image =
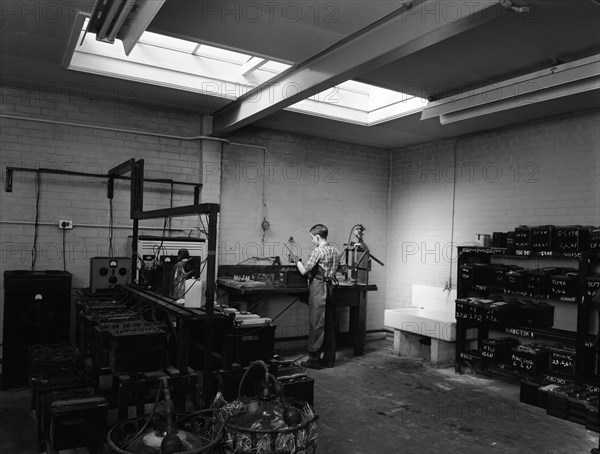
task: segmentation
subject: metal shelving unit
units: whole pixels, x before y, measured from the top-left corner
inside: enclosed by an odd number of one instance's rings
[[[586,370],[585,365],[586,349],[593,348],[589,326],[589,309],[584,301],[585,277],[590,275],[591,263],[600,263],[600,255],[587,252],[573,253],[559,253],[551,251],[539,251],[519,250],[509,252],[506,248],[476,247],[458,247],[457,298],[476,297],[488,297],[489,289],[484,285],[478,285],[471,289],[465,289],[460,271],[462,266],[475,260],[480,263],[490,264],[492,257],[503,259],[520,260],[526,262],[533,259],[543,260],[550,258],[572,259],[576,263],[579,274],[578,292],[576,300],[573,304],[573,315],[576,319],[576,331],[570,331],[553,328],[537,328],[526,326],[513,325],[507,326],[492,326],[476,320],[467,320],[457,317],[456,366],[456,372],[462,373],[465,367],[479,360],[473,351],[467,349],[467,330],[475,328],[478,332],[477,339],[477,350],[480,350],[481,341],[488,338],[490,329],[501,330],[510,335],[531,340],[540,339],[559,342],[575,347],[575,374],[573,382],[598,387],[598,377],[594,375],[593,371]],[[551,303],[556,300],[546,299],[543,301]],[[530,298],[537,300],[541,298]]]

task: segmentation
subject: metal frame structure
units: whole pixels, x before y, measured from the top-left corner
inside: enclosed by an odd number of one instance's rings
[[[110,178],[123,177],[126,173],[131,173],[131,193],[130,216],[133,221],[132,266],[137,267],[137,245],[139,225],[139,221],[143,219],[151,219],[187,216],[201,214],[208,215],[207,247],[206,298],[205,309],[207,317],[207,328],[205,334],[205,346],[203,384],[203,393],[206,393],[210,386],[210,375],[213,347],[214,300],[216,280],[216,255],[217,233],[217,219],[220,208],[220,204],[208,203],[199,203],[199,191],[194,191],[194,204],[178,207],[145,211],[143,209],[144,171],[144,161],[131,159],[110,169],[108,173]],[[203,395],[204,402],[208,403],[208,395]],[[133,272],[131,278],[133,282]]]
[[[5,192],[13,192],[13,172],[41,173],[103,178],[108,180],[107,191],[107,197],[112,200],[114,192],[114,180],[130,180],[130,217],[133,221],[132,266],[137,267],[138,258],[137,243],[139,235],[139,221],[143,219],[152,219],[206,214],[208,218],[207,245],[207,269],[206,300],[205,309],[208,323],[205,335],[205,355],[203,381],[203,388],[206,392],[210,386],[210,374],[213,346],[214,299],[216,284],[216,261],[217,219],[220,208],[219,204],[209,203],[199,203],[202,184],[164,179],[144,178],[144,161],[132,158],[110,169],[107,174],[101,174],[45,168],[6,167]],[[160,183],[174,185],[192,186],[194,189],[193,204],[185,206],[147,211],[143,211],[144,188],[144,182]],[[178,366],[187,365],[187,346],[183,346],[178,353]],[[180,334],[179,345],[185,337],[186,331],[189,327],[185,324]],[[156,303],[152,296],[144,294],[144,298],[152,303]],[[130,284],[134,283],[134,273],[131,273]],[[136,292],[136,286],[130,285],[130,290]],[[183,311],[189,319],[189,311]],[[206,403],[209,396],[203,396]]]
[[[5,188],[5,192],[12,192],[13,182],[13,176],[14,172],[34,173],[40,173],[65,175],[100,178],[107,179],[116,179],[129,180],[132,178],[125,176],[118,176],[114,175],[111,177],[110,175],[85,172],[70,171],[50,168],[34,168],[7,166],[6,169]],[[172,180],[173,179],[165,179],[147,178],[143,181],[158,183],[170,184],[172,186],[176,185],[189,186],[193,186],[194,190],[195,204],[197,202],[202,184],[196,183]]]

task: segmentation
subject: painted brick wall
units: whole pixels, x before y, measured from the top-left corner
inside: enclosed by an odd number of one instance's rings
[[[387,219],[389,188],[389,151],[306,136],[261,129],[245,128],[229,138],[233,142],[252,144],[266,148],[225,145],[223,150],[220,262],[234,264],[256,257],[280,256],[287,261],[288,252],[284,246],[292,236],[296,244],[290,247],[306,260],[310,254],[311,244],[308,229],[316,223],[324,223],[330,230],[329,241],[342,250],[354,224],[364,224],[367,229],[364,239],[373,254],[385,263],[387,259]],[[383,327],[383,312],[385,308],[385,269],[374,263],[370,281],[378,285],[379,291],[368,293],[367,329],[377,329]],[[277,336],[292,336],[306,334],[306,307],[298,303],[278,319]],[[261,309],[268,316],[275,317],[289,304],[290,298],[268,299]],[[271,227],[264,236],[260,226],[264,215]],[[345,327],[347,311],[340,316],[341,327]]]
[[[3,271],[17,269],[30,269],[36,205],[35,174],[14,172],[12,193],[4,192],[6,166],[33,168],[41,167],[61,170],[105,174],[110,168],[131,158],[144,159],[146,178],[168,178],[180,181],[199,182],[201,177],[201,159],[200,144],[196,141],[29,121],[1,118],[0,136],[2,188],[0,195],[1,243],[0,284],[3,288]],[[98,178],[42,174],[39,192],[39,222],[36,270],[63,269],[62,231],[57,226],[60,219],[72,220],[76,228],[65,231],[66,270],[73,274],[73,288],[89,287],[89,266],[91,257],[108,255],[109,241],[108,236],[109,209],[106,181]],[[192,136],[200,134],[200,119],[186,114],[157,110],[111,100],[90,99],[11,86],[2,86],[1,112],[5,115],[28,116],[61,122],[76,122],[178,136]],[[130,256],[130,239],[132,222],[129,217],[130,202],[128,182],[116,180],[113,206],[114,220],[113,250],[115,256]],[[170,185],[147,183],[145,189],[144,209],[170,207]],[[173,206],[188,204],[194,199],[192,187],[174,186]],[[188,235],[195,222],[192,218],[172,219],[173,234]],[[141,221],[141,234],[161,235],[162,220]],[[214,193],[214,181],[208,177],[208,194]],[[3,311],[4,291],[0,294],[0,318]]]
[[[456,249],[451,246],[472,244],[475,234],[511,230],[520,225],[570,225],[574,224],[600,225],[600,145],[599,134],[600,114],[596,112],[577,115],[465,137],[456,143],[453,139],[392,151],[392,175],[389,235],[390,265],[388,269],[387,308],[409,306],[411,284],[421,284],[441,287],[451,278],[456,283]],[[454,234],[452,238],[453,193],[455,197]],[[456,146],[456,163],[453,157]]]
[[[307,230],[314,223],[327,222],[333,232],[331,239],[340,246],[347,241],[351,225],[362,223],[368,227],[366,240],[377,257],[386,262],[387,210],[389,186],[389,152],[343,143],[256,129],[247,129],[238,133],[232,140],[267,147],[267,177],[264,184],[270,230],[262,243],[262,176],[264,152],[259,148],[225,145],[212,141],[183,140],[157,136],[0,118],[1,182],[4,187],[6,166],[35,168],[40,167],[102,174],[115,165],[131,158],[145,159],[145,176],[203,183],[202,202],[222,203],[218,259],[224,263],[236,263],[245,255],[284,255],[281,244],[293,235],[307,257],[310,243]],[[109,208],[104,180],[94,178],[58,175],[41,175],[37,269],[63,269],[62,233],[56,225],[60,219],[71,219],[77,227],[65,232],[66,269],[73,274],[73,287],[80,288],[89,286],[89,258],[108,254],[108,224]],[[201,134],[201,117],[109,100],[61,95],[5,85],[2,89],[1,114],[36,117],[61,122],[77,122],[177,136],[191,137]],[[13,179],[13,193],[0,192],[1,247],[0,284],[5,270],[30,269],[35,215],[35,174],[16,172]],[[115,184],[113,248],[115,255],[130,255],[129,189],[124,181]],[[372,280],[381,287],[370,299],[369,328],[382,328],[386,272],[375,265]],[[145,209],[166,208],[170,203],[169,187],[157,184],[146,184]],[[291,321],[277,332],[279,336],[306,333],[306,307],[290,309]],[[173,234],[196,235],[196,220],[191,218],[172,219]],[[191,203],[191,188],[175,187],[173,206]],[[160,234],[163,224],[161,220],[143,221],[144,234]],[[234,245],[233,257],[223,246]],[[3,296],[0,292],[0,318],[3,311]],[[275,305],[267,316],[284,308]]]

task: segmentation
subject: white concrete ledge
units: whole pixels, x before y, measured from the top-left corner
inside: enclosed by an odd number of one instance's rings
[[[437,366],[453,364],[455,357],[456,323],[455,314],[455,292],[445,292],[438,288],[433,287],[414,285],[412,291],[412,307],[384,310],[384,325],[394,330],[394,354],[402,356],[421,357]]]

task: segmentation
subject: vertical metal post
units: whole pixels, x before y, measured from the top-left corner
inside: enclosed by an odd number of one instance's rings
[[[199,185],[195,185],[194,188],[193,203],[196,205],[200,203],[200,187]]]
[[[138,253],[138,241],[139,219],[133,219],[132,247],[132,256],[130,277],[129,282],[134,285],[137,275],[138,266],[137,268]]]
[[[13,171],[12,169],[11,169],[7,169],[6,172],[5,188],[5,192],[12,192]]]
[[[208,215],[208,238],[207,267],[206,302],[205,308],[207,317],[205,336],[205,352],[203,378],[203,400],[206,407],[210,407],[212,397],[209,392],[211,382],[210,371],[212,370],[213,332],[214,308],[215,281],[216,277],[216,256],[217,234],[217,219],[218,211],[217,206],[211,205]]]
[[[107,186],[107,198],[109,199],[113,199],[114,197],[114,177],[113,179],[112,177],[108,179]]]
[[[131,174],[130,209],[133,222],[132,249],[132,269],[130,283],[134,284],[137,276],[138,250],[139,219],[134,214],[134,213],[143,211],[143,186],[144,164],[144,160],[139,160],[136,162],[132,162],[130,168]]]
[[[130,205],[131,219],[135,218],[134,214],[143,211],[143,189],[144,183],[143,179],[144,171],[144,160],[139,160],[131,165],[131,194]]]

